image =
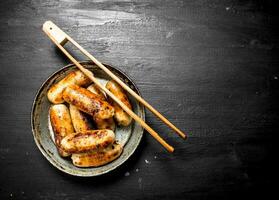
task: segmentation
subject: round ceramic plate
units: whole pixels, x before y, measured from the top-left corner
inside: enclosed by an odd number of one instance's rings
[[[71,65],[66,66],[53,74],[45,81],[37,93],[33,105],[31,116],[31,122],[34,139],[39,149],[45,157],[53,166],[66,173],[77,176],[85,176],[89,177],[104,174],[116,168],[125,162],[133,153],[139,144],[143,134],[143,130],[141,126],[133,121],[129,127],[117,127],[115,131],[116,138],[124,147],[123,154],[115,160],[105,165],[98,167],[80,168],[73,165],[70,158],[64,158],[60,157],[53,141],[53,132],[49,120],[48,112],[51,105],[47,98],[47,92],[51,86],[59,81],[72,71],[77,69],[72,63]],[[81,62],[82,65],[93,72],[95,77],[104,85],[110,78],[98,67],[90,62]],[[123,81],[132,89],[139,94],[139,92],[136,86],[129,77],[119,70],[110,66],[106,65],[109,69]],[[132,97],[129,94],[128,97],[132,105],[134,112],[144,120],[145,120],[145,115],[143,107]]]

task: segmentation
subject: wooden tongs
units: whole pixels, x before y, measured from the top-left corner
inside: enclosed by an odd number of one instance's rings
[[[147,108],[180,136],[184,139],[186,138],[186,135],[162,115],[141,97],[137,94],[129,87],[100,62],[82,47],[68,35],[52,22],[47,20],[43,25],[43,30],[46,34],[56,45],[75,65],[102,90],[110,97],[116,102],[117,102],[122,109],[144,128],[162,145],[170,152],[174,152],[174,148],[168,144],[165,140],[160,137],[158,133],[157,133],[139,117],[130,109],[116,97],[94,77],[93,73],[82,66],[63,46],[68,41],[72,43],[76,47],[86,56],[91,60],[99,67],[103,70],[114,80],[143,105]]]

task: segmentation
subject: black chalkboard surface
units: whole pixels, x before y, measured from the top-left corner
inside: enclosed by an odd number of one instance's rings
[[[278,15],[273,1],[248,0],[240,1],[202,1],[161,0],[149,1],[114,1],[110,0],[88,1],[65,0],[57,1],[28,1],[13,0],[0,2],[0,117],[1,121],[0,158],[0,199],[232,199],[262,197],[268,199],[274,193],[275,169],[275,145],[278,128],[279,61],[278,52]],[[146,131],[140,145],[133,156],[123,165],[109,174],[92,178],[82,178],[66,175],[50,165],[37,148],[33,139],[30,123],[30,114],[34,97],[41,84],[54,72],[70,62],[54,46],[41,30],[41,26],[47,20],[52,20],[101,61],[119,68],[130,76],[138,86],[144,98],[187,134],[188,138],[185,142],[154,117],[150,112],[146,112],[146,122],[162,135],[176,149],[173,154],[167,153]],[[84,60],[80,53],[70,45],[66,45],[79,60]]]

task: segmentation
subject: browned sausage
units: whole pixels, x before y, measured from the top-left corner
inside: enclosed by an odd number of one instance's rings
[[[100,98],[104,101],[106,101],[106,98],[105,93],[100,90],[96,84],[92,84],[88,87],[87,88],[88,90],[95,94],[99,96],[99,98]]]
[[[72,154],[72,158],[71,156],[74,165],[80,167],[97,167],[108,163],[114,160],[120,156],[123,150],[123,146],[115,142],[104,149],[100,149],[84,153],[76,154]]]
[[[120,100],[129,108],[132,109],[132,107],[127,96],[125,92],[121,87],[121,86],[117,84],[114,80],[112,80],[108,82],[107,81],[106,88],[112,93]],[[110,100],[110,101],[113,106],[115,110],[115,114],[114,117],[116,121],[119,125],[126,126],[127,126],[131,123],[132,119],[117,103],[112,100]]]
[[[71,134],[63,138],[61,142],[61,146],[66,152],[71,153],[80,153],[85,152],[91,150],[102,148],[106,148],[108,145],[112,144],[115,140],[115,135],[113,131],[109,130],[89,130],[89,131]]]
[[[103,119],[93,118],[93,119],[97,128],[100,129],[108,129],[114,131],[116,127],[115,124],[113,117],[107,119]]]
[[[78,110],[75,106],[70,104],[69,106],[70,114],[72,121],[73,126],[75,130],[75,132],[80,132],[88,130],[92,129],[91,128],[89,120],[87,119],[84,113],[81,112],[83,111]]]
[[[63,103],[64,101],[62,95],[63,90],[68,86],[72,84],[75,84],[81,86],[85,86],[91,83],[91,80],[80,71],[78,70],[70,73],[64,78],[60,81],[52,86],[49,90],[47,94],[49,101],[55,104]]]
[[[63,104],[56,104],[58,105],[53,105],[50,107],[49,114],[52,127],[52,128],[54,132],[56,146],[60,155],[64,157],[69,156],[70,154],[64,151],[61,147],[61,140],[65,137],[74,132],[74,129],[71,120],[70,114],[68,108]]]
[[[113,119],[113,117],[106,119],[102,119],[94,117],[93,118],[93,119],[98,130],[99,129],[109,129],[114,131],[115,129],[115,123]],[[93,85],[90,85],[87,89],[93,93],[99,96],[102,100],[106,101],[106,99],[104,94],[95,84],[91,84]]]
[[[70,104],[74,105],[75,106],[80,110],[94,117],[102,119],[106,119],[112,117],[114,114],[114,109],[108,102],[104,101],[103,101],[95,94],[84,88],[82,88],[76,85],[71,85],[64,89],[63,94],[63,99]]]

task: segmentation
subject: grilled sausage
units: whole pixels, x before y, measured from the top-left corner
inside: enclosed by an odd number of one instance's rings
[[[90,123],[86,117],[84,113],[83,113],[79,110],[73,105],[70,104],[69,106],[70,114],[72,121],[73,126],[75,130],[75,132],[81,132],[92,129],[91,128]]]
[[[115,124],[113,117],[107,119],[103,119],[93,118],[93,119],[97,128],[100,129],[108,129],[114,131],[116,127]]]
[[[55,104],[63,103],[64,101],[62,97],[62,93],[64,89],[68,86],[72,84],[75,84],[81,86],[85,86],[91,83],[91,80],[80,71],[78,70],[70,73],[64,78],[60,81],[52,86],[49,90],[47,94],[49,101]]]
[[[75,106],[80,110],[96,118],[106,119],[112,117],[114,114],[114,109],[108,102],[104,101],[103,101],[95,94],[84,88],[82,88],[76,85],[69,85],[63,92],[63,99],[70,104],[74,105]]]
[[[93,119],[98,130],[99,129],[109,129],[113,131],[115,130],[115,123],[113,119],[113,117],[106,119],[102,119],[94,117],[93,118]],[[105,101],[106,99],[104,94],[95,84],[91,84],[93,85],[90,85],[87,89],[93,93],[97,95],[103,100]]]
[[[72,154],[71,158],[73,162],[74,165],[80,167],[97,167],[108,163],[114,160],[120,156],[123,150],[123,146],[115,142],[107,147],[108,148],[96,150],[84,153],[76,154]]]
[[[61,142],[61,146],[66,152],[71,153],[80,153],[85,152],[91,150],[102,148],[106,148],[109,145],[113,143],[115,139],[115,135],[113,131],[109,130],[89,130],[89,131],[71,134],[63,138]]]
[[[88,87],[87,88],[88,90],[95,94],[99,96],[99,98],[100,98],[104,101],[106,101],[106,98],[105,93],[100,90],[96,84],[92,84]]]
[[[67,107],[63,104],[56,104],[58,105],[53,105],[50,107],[49,114],[51,123],[54,133],[56,146],[60,155],[64,157],[68,156],[70,155],[61,148],[61,140],[68,135],[73,133],[74,131],[69,111]]]
[[[112,80],[108,82],[107,81],[106,88],[112,93],[120,100],[129,108],[132,109],[132,107],[127,96],[125,92],[121,87],[121,86],[117,84],[114,80]],[[115,110],[115,114],[114,117],[116,121],[119,125],[126,126],[127,126],[131,123],[132,119],[118,104],[111,99],[110,100],[110,101]]]

